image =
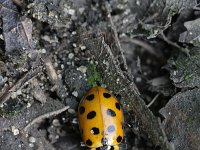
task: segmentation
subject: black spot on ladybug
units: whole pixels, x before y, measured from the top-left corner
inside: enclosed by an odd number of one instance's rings
[[[114,146],[112,146],[111,145],[110,150],[114,150]]]
[[[94,111],[92,111],[87,114],[87,119],[92,119],[96,116],[96,112]]]
[[[92,142],[89,138],[86,142],[86,145],[91,146],[92,146]]]
[[[120,104],[117,102],[116,101],[115,105],[118,110],[122,109],[121,108]]]
[[[108,93],[103,93],[103,96],[106,98],[110,98],[112,96]]]
[[[94,94],[90,94],[92,95],[89,95],[85,98],[89,101],[92,101],[94,98]]]
[[[85,112],[85,107],[81,106],[79,109],[79,113],[82,114]]]
[[[120,136],[117,137],[117,141],[119,144],[122,140],[122,137]]]
[[[108,126],[107,130],[110,134],[111,133],[115,131],[115,126],[114,125],[109,125],[111,126]]]
[[[116,115],[116,113],[111,109],[107,109],[107,115],[110,116],[115,117]]]
[[[94,135],[100,134],[99,133],[99,128],[93,127],[91,130]]]

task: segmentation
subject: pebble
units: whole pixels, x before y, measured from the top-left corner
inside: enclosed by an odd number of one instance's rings
[[[68,111],[70,114],[75,114],[77,112],[73,109],[69,108]]]
[[[86,9],[82,7],[78,9],[81,15],[84,11]]]
[[[68,56],[69,59],[71,59],[75,56],[74,55],[73,53],[69,53]]]
[[[64,65],[62,63],[61,65],[61,69],[64,69]]]
[[[33,143],[29,143],[29,147],[34,147],[34,144]]]
[[[22,93],[21,89],[17,90],[16,93],[17,95],[21,95]]]
[[[17,93],[16,92],[12,92],[11,94],[11,98],[14,99],[17,97]]]
[[[72,35],[76,35],[76,31],[74,31],[73,30]]]
[[[87,69],[87,67],[85,66],[81,66],[76,69],[82,72],[82,73],[86,73]]]
[[[35,138],[31,136],[30,138],[29,136],[29,142],[34,143],[36,142],[36,138]]]
[[[78,97],[78,92],[77,91],[73,91],[72,94],[73,96]]]
[[[68,13],[73,16],[75,14],[75,10],[74,9],[70,9],[69,8]]]
[[[82,45],[79,46],[81,50],[85,50],[86,48],[86,46]]]
[[[75,49],[77,47],[76,43],[74,43],[72,44]]]
[[[18,130],[15,126],[11,126],[11,130],[13,133],[13,135],[18,135],[19,133],[19,128]]]
[[[137,83],[142,81],[141,77],[136,77],[136,81]]]
[[[60,123],[58,119],[54,119],[52,122],[53,126],[58,127],[60,126]]]

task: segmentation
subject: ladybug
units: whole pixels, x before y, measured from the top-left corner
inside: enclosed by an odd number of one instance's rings
[[[117,99],[109,91],[102,87],[98,86],[91,88],[82,99],[80,103],[78,108],[78,112],[79,126],[84,144],[92,150],[119,150],[119,146],[118,145],[122,142],[124,135],[123,126],[124,120],[123,115],[123,111],[121,106]]]

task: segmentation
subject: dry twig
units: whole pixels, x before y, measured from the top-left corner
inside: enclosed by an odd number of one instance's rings
[[[139,46],[143,48],[148,51],[148,52],[152,54],[158,58],[162,57],[158,54],[160,53],[156,53],[153,47],[149,44],[145,42],[138,39],[125,38],[120,41],[125,42],[129,42]]]
[[[117,30],[114,24],[112,19],[111,15],[110,11],[111,13],[111,9],[110,6],[107,2],[103,1],[105,6],[108,19],[111,26],[111,28],[113,31],[114,35],[114,39],[117,47],[119,51],[120,51],[124,66],[125,69],[128,70],[128,68],[124,54],[124,51],[121,46],[118,36]]]
[[[33,120],[28,124],[24,127],[23,132],[23,133],[27,133],[31,126],[35,124],[35,123],[39,123],[43,121],[42,120],[46,119],[44,118],[48,118],[54,116],[55,116],[65,111],[70,107],[68,106],[66,106],[60,109],[55,111],[49,112],[38,117]]]
[[[2,95],[0,98],[0,106],[4,105],[2,104],[4,103],[11,97],[11,93],[20,89],[21,89],[24,84],[24,83],[37,76],[39,72],[40,73],[42,70],[42,66],[40,66],[34,69],[32,69],[28,72],[20,79],[9,89],[3,94]]]

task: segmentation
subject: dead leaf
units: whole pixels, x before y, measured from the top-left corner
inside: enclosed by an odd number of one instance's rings
[[[199,150],[200,146],[200,132],[199,128],[200,118],[200,98],[199,100],[200,94],[200,90],[198,89],[193,89],[195,90],[190,90],[185,92],[181,92],[177,94],[171,99],[170,100],[166,106],[160,110],[160,113],[166,118],[163,122],[163,126],[164,128],[169,141],[173,142],[176,150]]]
[[[184,25],[187,29],[187,31],[186,31],[181,34],[180,35],[179,42],[192,43],[193,43],[195,39],[198,39],[200,35],[200,18],[198,18],[198,19],[190,21],[184,23]]]
[[[0,3],[0,14],[2,18],[3,22],[3,34],[5,42],[5,48],[7,53],[10,53],[16,50],[23,49],[33,49],[32,32],[32,22],[30,19],[23,17],[20,18],[19,15],[20,15],[17,9],[12,0],[5,0],[1,2]]]
[[[170,67],[169,66],[170,73],[170,77],[173,81],[176,87],[181,87],[179,88],[188,87],[192,87],[190,88],[196,87],[200,87],[200,52],[199,48],[194,48],[190,50],[190,57],[187,56],[183,53],[179,53],[177,58],[173,58],[169,61]]]

